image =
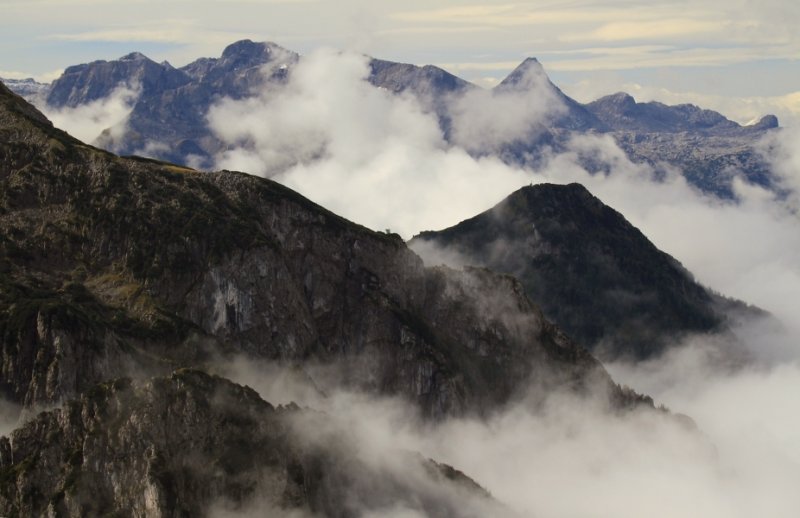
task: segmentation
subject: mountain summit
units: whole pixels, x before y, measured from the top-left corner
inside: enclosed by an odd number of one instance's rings
[[[726,331],[728,322],[726,312],[734,309],[743,314],[762,315],[759,311],[746,308],[743,304],[724,299],[702,287],[678,261],[658,249],[619,213],[604,204],[580,184],[561,185],[541,184],[520,189],[490,210],[444,230],[419,234],[410,243],[412,249],[424,250],[433,246],[436,250],[458,254],[465,261],[517,276],[532,299],[539,301],[545,314],[575,339],[586,345],[603,359],[643,359],[655,357],[686,334]]]

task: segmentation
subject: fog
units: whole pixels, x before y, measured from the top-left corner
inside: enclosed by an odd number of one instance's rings
[[[559,153],[545,152],[537,169],[509,167],[491,154],[497,145],[512,142],[555,112],[547,103],[525,106],[526,118],[497,107],[505,103],[484,91],[454,102],[454,144],[445,143],[434,114],[428,113],[411,97],[391,95],[366,84],[366,61],[359,56],[323,51],[302,60],[286,89],[245,101],[223,101],[209,113],[209,125],[229,146],[218,165],[273,177],[348,218],[376,229],[390,228],[407,238],[424,229],[440,229],[488,209],[521,185],[578,182],[629,219],[659,247],[680,260],[705,286],[769,310],[781,320],[783,328],[750,326],[736,331],[755,357],[754,365],[733,371],[718,359],[719,337],[690,336],[665,357],[642,364],[608,364],[613,377],[696,421],[697,431],[666,415],[646,411],[615,417],[599,402],[554,395],[542,411],[522,404],[506,409],[488,421],[450,420],[437,424],[423,423],[411,408],[399,401],[373,398],[326,386],[327,397],[296,384],[264,385],[284,377],[263,374],[263,367],[240,363],[231,375],[236,380],[250,384],[272,403],[294,400],[328,412],[368,453],[403,447],[462,469],[513,511],[523,516],[603,516],[792,517],[800,515],[800,406],[795,395],[800,391],[799,343],[800,241],[797,194],[800,187],[800,140],[793,130],[778,131],[759,145],[771,161],[785,191],[780,195],[749,183],[735,171],[731,180],[736,200],[720,200],[689,185],[678,170],[632,163],[609,136],[577,136]],[[464,260],[440,249],[434,261],[462,267]],[[588,155],[607,173],[591,174],[580,165]]]
[[[494,499],[507,508],[509,516],[707,517],[796,516],[800,509],[800,499],[794,490],[800,480],[796,392],[800,371],[794,367],[724,374],[698,360],[698,341],[670,357],[640,366],[612,366],[612,374],[646,388],[669,402],[673,409],[695,415],[699,430],[663,412],[641,410],[622,415],[611,413],[601,398],[580,399],[564,394],[553,394],[543,407],[521,402],[484,421],[472,419],[451,419],[436,423],[425,422],[414,408],[400,400],[356,393],[336,386],[308,387],[320,367],[309,367],[306,372],[284,371],[272,365],[239,359],[223,371],[235,381],[249,385],[274,404],[294,401],[324,413],[325,421],[299,422],[298,436],[339,451],[344,448],[374,470],[378,465],[397,477],[415,479],[414,467],[404,462],[403,452],[412,451],[459,468],[490,492]],[[466,500],[459,516],[471,515]],[[402,516],[418,516],[411,507]]]
[[[211,109],[208,117],[211,130],[229,146],[217,159],[217,167],[239,170],[272,177],[338,214],[377,230],[390,229],[408,238],[419,229],[447,226],[473,215],[477,207],[485,208],[531,181],[529,172],[506,166],[496,157],[474,159],[464,148],[446,145],[434,113],[426,113],[414,98],[395,95],[372,86],[365,80],[369,72],[367,57],[322,49],[304,58],[293,71],[286,89],[265,88],[260,96],[241,101],[223,101]],[[530,129],[536,117],[521,117],[512,110],[495,112],[495,117],[512,117],[516,128]],[[472,110],[463,105],[462,117],[485,121],[492,114],[482,105],[476,105]],[[511,94],[501,99],[488,100],[508,108]],[[473,133],[460,137],[469,143],[476,138]]]
[[[140,94],[140,89],[138,85],[131,85],[119,84],[107,97],[74,107],[54,108],[48,105],[42,100],[35,101],[36,106],[52,121],[55,126],[64,130],[80,140],[89,143],[94,143],[105,130],[109,131],[112,139],[119,139],[123,137],[126,131],[126,122]]]

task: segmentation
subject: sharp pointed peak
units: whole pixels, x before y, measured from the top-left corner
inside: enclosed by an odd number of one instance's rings
[[[501,89],[513,88],[514,89],[529,89],[538,85],[542,84],[542,79],[546,85],[550,81],[542,65],[536,57],[528,57],[519,64],[498,86]]]

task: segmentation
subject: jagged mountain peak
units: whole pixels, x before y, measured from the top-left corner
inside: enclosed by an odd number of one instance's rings
[[[637,103],[634,97],[626,92],[621,91],[602,97],[594,102],[601,103],[605,103],[618,106],[625,108],[628,108],[636,105]]]
[[[179,87],[190,81],[189,75],[172,67],[169,63],[161,64],[157,63],[140,52],[132,52],[117,60],[107,61],[97,61],[67,68],[63,74],[51,84],[46,100],[48,105],[58,108],[67,107],[74,107],[107,97],[121,84],[129,87],[138,86],[143,93],[150,94]]]
[[[554,88],[556,87],[550,83],[544,68],[537,58],[533,57],[528,57],[523,61],[495,88],[504,89],[527,89],[534,88],[543,84],[548,84]]]

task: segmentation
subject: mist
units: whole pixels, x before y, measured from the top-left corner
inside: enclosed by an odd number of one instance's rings
[[[321,50],[302,59],[292,72],[288,85],[284,88],[266,87],[259,96],[241,101],[225,100],[213,107],[208,115],[210,129],[228,146],[216,159],[217,168],[241,170],[272,178],[298,191],[336,213],[377,230],[389,229],[409,239],[419,229],[451,225],[474,214],[476,207],[487,208],[532,179],[527,171],[507,166],[497,157],[472,158],[465,148],[446,144],[435,114],[425,111],[419,102],[411,96],[398,96],[374,87],[366,81],[369,72],[368,59],[360,55]],[[534,126],[539,114],[520,116],[512,110],[496,112],[494,117],[514,117],[517,129],[528,129]],[[469,109],[464,104],[462,117],[488,122],[492,110],[480,104]],[[509,106],[510,97],[496,99],[486,98],[487,102]],[[467,142],[475,140],[475,134],[461,136]]]
[[[721,337],[690,336],[663,357],[645,363],[607,365],[614,379],[695,420],[696,430],[663,413],[637,412],[623,416],[612,414],[601,403],[554,394],[542,410],[523,403],[504,409],[487,421],[453,419],[437,424],[426,423],[403,401],[371,397],[339,387],[317,387],[314,373],[287,376],[278,368],[242,362],[230,368],[232,379],[252,385],[271,403],[295,401],[326,412],[371,456],[387,449],[405,448],[462,470],[520,516],[605,516],[792,517],[800,515],[800,449],[800,405],[795,396],[800,390],[800,308],[800,235],[797,231],[800,185],[800,137],[792,128],[772,133],[758,147],[771,162],[782,191],[777,193],[747,182],[742,172],[730,171],[734,200],[724,200],[697,190],[674,168],[633,163],[609,136],[577,135],[558,153],[545,149],[536,168],[510,167],[493,154],[498,147],[527,137],[559,109],[549,97],[538,104],[514,98],[519,111],[510,116],[505,100],[482,90],[449,101],[453,119],[451,143],[446,143],[434,115],[409,96],[393,96],[366,83],[367,62],[362,56],[321,51],[301,60],[286,88],[243,101],[222,101],[209,114],[210,128],[229,145],[217,165],[273,177],[337,213],[378,230],[391,229],[408,238],[422,230],[445,228],[488,209],[524,184],[579,182],[637,226],[655,245],[677,258],[707,287],[768,310],[782,322],[778,327],[755,322],[735,330],[753,356],[753,364],[735,370],[719,358]],[[428,264],[443,263],[459,268],[468,262],[447,250],[419,250]],[[604,173],[591,174],[582,165],[588,156]]]
[[[94,143],[106,129],[110,132],[109,136],[114,140],[118,140],[123,137],[126,131],[126,122],[140,94],[140,89],[137,85],[131,86],[120,83],[107,97],[74,107],[54,108],[48,105],[42,99],[35,103],[37,108],[45,114],[53,123],[57,127],[66,131],[74,137],[88,143]]]
[[[463,471],[491,494],[506,516],[537,516],[702,517],[797,516],[800,504],[794,489],[800,480],[800,458],[795,447],[798,433],[796,393],[800,369],[783,367],[773,371],[744,371],[725,375],[695,358],[698,342],[668,358],[638,366],[615,365],[610,372],[659,394],[677,412],[691,412],[699,428],[668,413],[643,409],[623,414],[611,412],[602,397],[579,398],[568,394],[552,394],[543,406],[523,400],[485,420],[451,418],[438,423],[423,420],[414,407],[399,399],[366,395],[335,385],[320,386],[310,380],[334,380],[318,371],[325,368],[313,365],[306,371],[286,370],[274,365],[240,359],[228,365],[223,372],[237,382],[250,385],[274,405],[295,402],[312,409],[313,424],[300,420],[295,432],[305,440],[341,452],[342,447],[366,466],[408,481],[420,480],[415,466],[406,464],[402,452],[415,452]],[[440,487],[428,480],[430,490],[450,499],[452,488]],[[423,516],[410,507],[399,516]],[[469,516],[471,503],[462,500],[463,515]],[[791,415],[795,426],[787,428],[784,413]],[[373,515],[365,508],[363,516],[385,516],[389,509]],[[687,382],[683,383],[687,365],[691,366]]]

